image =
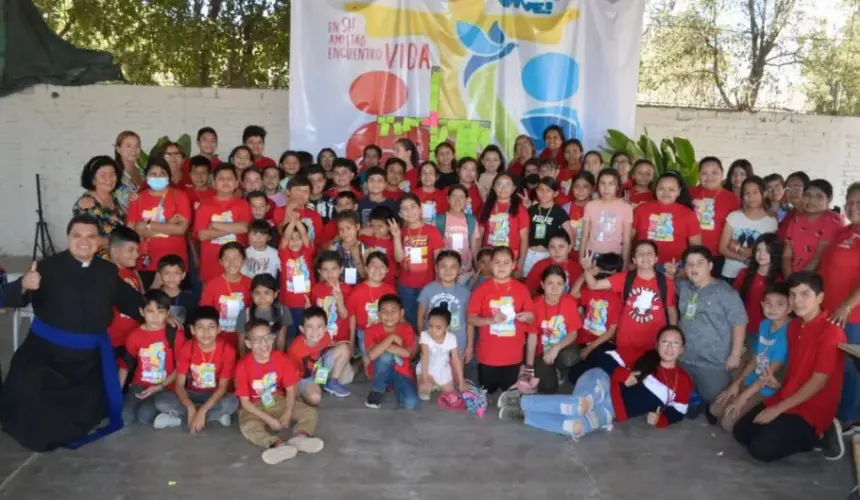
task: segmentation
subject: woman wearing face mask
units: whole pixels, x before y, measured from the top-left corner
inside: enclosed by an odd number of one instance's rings
[[[86,191],[76,202],[73,207],[73,216],[86,215],[93,217],[98,221],[99,234],[100,238],[98,255],[107,258],[108,237],[115,227],[125,224],[126,212],[119,202],[115,195],[119,185],[119,180],[122,176],[122,172],[113,159],[107,156],[98,156],[91,159],[85,166],[81,175],[81,185]]]
[[[170,167],[164,158],[155,156],[149,160],[145,169],[145,177],[148,188],[140,192],[139,196],[130,203],[128,215],[128,224],[139,234],[141,241],[139,252],[138,268],[144,288],[149,288],[153,282],[159,260],[166,255],[178,255],[185,263],[185,269],[189,266],[185,236],[191,222],[191,204],[185,192],[170,185]]]

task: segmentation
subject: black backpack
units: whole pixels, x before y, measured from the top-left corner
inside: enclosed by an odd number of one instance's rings
[[[659,297],[660,297],[663,306],[667,324],[670,323],[666,298],[667,298],[667,278],[665,274],[655,270]],[[633,284],[637,276],[636,271],[628,271],[625,278],[623,293],[623,302],[626,304],[632,290]]]

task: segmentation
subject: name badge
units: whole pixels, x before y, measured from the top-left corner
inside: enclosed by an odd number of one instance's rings
[[[464,235],[459,233],[451,235],[452,241],[452,246],[454,250],[461,250],[465,248],[464,241]]]
[[[308,293],[308,283],[303,274],[300,275],[296,275],[292,276],[292,281],[294,293]]]
[[[535,229],[535,238],[538,239],[542,239],[546,237],[546,224],[540,223],[541,224],[536,224]]]
[[[330,370],[329,368],[318,363],[315,367],[313,380],[314,384],[323,385],[327,383],[330,374]]]
[[[409,259],[411,264],[421,264],[423,262],[421,248],[411,247],[409,250]]]
[[[423,203],[422,206],[422,217],[425,222],[429,223],[433,221],[436,215],[436,211],[435,204],[431,203]]]
[[[697,303],[694,301],[690,301],[692,302],[689,302],[685,310],[685,319],[690,320],[694,319],[696,313],[697,307]]]
[[[345,280],[346,284],[351,285],[355,285],[358,280],[357,268],[345,268]]]

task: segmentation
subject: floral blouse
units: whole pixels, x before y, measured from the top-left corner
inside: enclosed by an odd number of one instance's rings
[[[88,193],[84,193],[75,203],[73,207],[73,216],[84,215],[88,215],[95,218],[98,222],[99,235],[102,237],[108,237],[115,227],[125,224],[127,215],[126,210],[118,201],[116,194],[113,197],[114,209],[112,210],[100,203],[100,201],[92,195]],[[95,204],[87,209],[80,206],[81,201],[89,199]],[[103,256],[107,256],[107,250],[103,249],[98,253]]]
[[[115,203],[118,202],[119,206],[121,206],[123,211],[127,211],[131,197],[139,192],[140,188],[134,181],[131,175],[127,172],[123,171],[123,172],[120,184],[114,193]],[[143,171],[138,167],[141,178],[144,177]]]

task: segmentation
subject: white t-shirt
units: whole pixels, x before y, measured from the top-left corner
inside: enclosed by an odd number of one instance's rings
[[[752,248],[755,242],[761,234],[772,233],[776,233],[778,229],[778,223],[775,217],[767,216],[758,220],[752,220],[746,217],[742,210],[738,210],[729,214],[727,218],[727,224],[733,229],[732,239],[740,242],[741,245],[746,248]],[[746,268],[746,263],[736,260],[727,258],[722,270],[722,275],[727,278],[735,278],[741,269]]]
[[[455,335],[449,332],[445,336],[444,341],[440,344],[435,342],[428,332],[425,331],[420,334],[419,344],[428,346],[429,355],[428,364],[428,372],[430,376],[437,385],[447,384],[453,380],[452,370],[450,364],[451,351],[457,349],[457,341]],[[420,378],[422,365],[420,362],[417,369]]]
[[[271,246],[267,246],[265,250],[259,251],[250,246],[246,250],[246,258],[242,270],[242,274],[252,279],[257,275],[267,273],[277,278],[280,270],[280,261],[278,251]]]

